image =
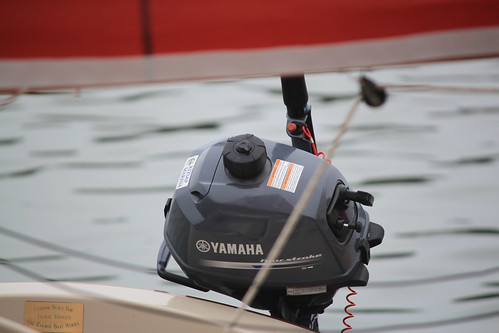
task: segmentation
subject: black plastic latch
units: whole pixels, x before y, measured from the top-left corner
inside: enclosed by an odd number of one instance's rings
[[[168,198],[165,205],[164,210],[164,216],[166,219],[167,214],[169,211],[171,206],[172,198]]]
[[[342,199],[347,200],[351,200],[359,203],[366,206],[373,206],[374,200],[374,196],[367,192],[361,191],[355,191],[345,190],[342,195]]]
[[[384,231],[383,227],[375,223],[371,222],[369,223],[368,238],[369,245],[371,248],[381,244],[382,241],[384,237]]]

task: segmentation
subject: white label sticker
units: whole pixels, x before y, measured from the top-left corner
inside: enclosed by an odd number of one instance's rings
[[[196,156],[189,157],[186,161],[184,166],[180,174],[177,184],[176,189],[179,189],[188,186],[191,175],[196,162],[199,156],[200,155],[194,155]]]
[[[319,286],[299,287],[287,287],[287,295],[290,296],[310,295],[317,294],[326,293],[327,291],[327,286],[325,285],[317,285]]]
[[[275,163],[267,184],[268,186],[280,189],[294,193],[304,168],[302,165],[297,164],[277,159]]]

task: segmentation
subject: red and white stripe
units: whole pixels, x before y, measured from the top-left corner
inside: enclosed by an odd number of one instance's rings
[[[18,1],[0,0],[0,91],[113,85],[280,75],[315,72],[339,71],[450,60],[499,56],[499,0],[413,0],[409,1],[389,0],[261,0],[245,1],[223,0],[198,1],[190,0],[175,1],[169,0],[28,0]]]

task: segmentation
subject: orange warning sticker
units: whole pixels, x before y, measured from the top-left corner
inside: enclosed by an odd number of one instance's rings
[[[301,165],[277,159],[275,163],[268,181],[267,185],[271,187],[276,188],[294,193],[302,173],[304,167]]]

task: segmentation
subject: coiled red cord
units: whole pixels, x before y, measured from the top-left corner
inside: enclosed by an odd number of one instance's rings
[[[357,293],[356,291],[350,287],[348,287],[348,288],[350,292],[346,297],[346,299],[349,304],[345,306],[344,310],[347,315],[343,320],[343,323],[346,327],[340,332],[343,333],[353,328],[352,327],[352,326],[346,322],[349,319],[354,317],[354,313],[353,315],[349,310],[349,308],[356,306],[356,303],[351,300],[350,297],[358,294]]]
[[[315,142],[310,131],[306,125],[302,125],[302,130],[307,139],[310,141],[313,154],[322,158],[323,159],[324,159],[330,163],[332,163],[332,161],[326,158],[325,154],[323,152],[319,152],[317,151],[317,147]]]

